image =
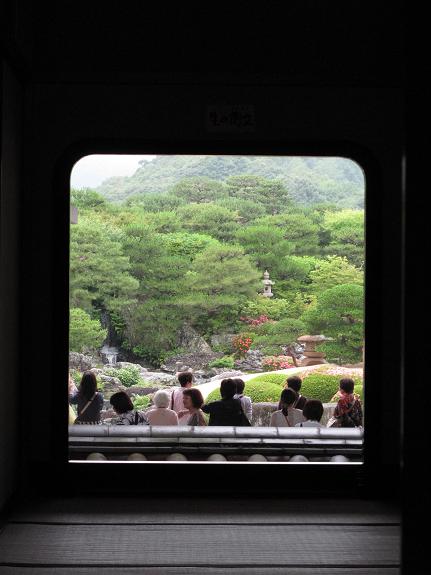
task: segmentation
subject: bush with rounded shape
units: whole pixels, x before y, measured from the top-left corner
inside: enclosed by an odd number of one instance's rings
[[[304,377],[301,389],[301,394],[310,399],[317,399],[325,403],[329,403],[339,388],[339,382],[342,377],[335,375],[330,375],[319,373],[312,373]],[[287,374],[271,374],[258,376],[249,381],[246,385],[257,384],[265,386],[276,386],[283,387],[288,376]],[[355,384],[354,392],[363,400],[363,387],[361,379],[353,377]],[[243,392],[247,395],[250,394]]]
[[[267,382],[268,381],[257,382],[254,381],[245,383],[244,395],[249,396],[253,403],[264,402],[278,402],[280,398],[281,390],[279,385]],[[206,403],[221,399],[219,388],[209,394],[205,400]]]
[[[233,357],[229,355],[216,359],[212,361],[208,364],[208,367],[213,368],[233,368],[234,366],[234,359]]]
[[[135,385],[139,385],[143,383],[143,381],[140,376],[139,368],[130,366],[119,369],[111,368],[113,369],[105,369],[105,374],[110,376],[117,377],[125,387],[130,387]]]
[[[312,373],[303,378],[301,390],[301,394],[311,399],[318,399],[324,403],[332,402],[330,401],[339,388],[340,377],[335,375],[331,375],[316,373]],[[355,382],[355,387],[354,392],[362,398],[363,392],[362,381],[358,378],[353,378]]]

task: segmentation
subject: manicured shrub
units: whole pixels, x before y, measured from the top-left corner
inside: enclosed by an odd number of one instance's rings
[[[281,394],[281,386],[274,383],[270,383],[265,381],[258,382],[252,381],[246,382],[245,387],[244,394],[250,397],[253,403],[260,402],[278,402]],[[205,401],[206,403],[220,399],[221,399],[219,388],[211,392],[207,397]]]
[[[275,384],[281,386],[283,386],[288,376],[287,374],[264,374],[266,375],[261,375],[254,378],[248,381],[247,384],[248,385],[252,383],[262,383]]]
[[[224,356],[224,357],[216,359],[208,364],[208,367],[213,368],[211,367],[218,368],[233,368],[234,366],[234,358],[231,356]]]
[[[316,372],[306,375],[303,379],[301,393],[309,399],[317,399],[325,403],[329,403],[339,388],[339,383],[342,376],[334,375],[329,375]],[[246,386],[252,384],[258,384],[266,386],[279,385],[282,389],[289,374],[271,374],[258,376],[247,382]],[[355,384],[354,392],[363,400],[363,389],[362,380],[357,377],[353,377]]]
[[[130,387],[136,385],[142,385],[143,381],[140,376],[139,368],[130,366],[125,368],[117,369],[113,368],[104,370],[105,374],[119,379],[122,385],[126,387]]]
[[[303,380],[301,389],[301,393],[308,398],[316,399],[320,399],[323,403],[330,402],[336,392],[339,388],[340,377],[335,375],[330,375],[317,373],[313,373],[306,376]],[[355,392],[362,397],[363,393],[362,380],[358,378],[352,378],[355,382]]]

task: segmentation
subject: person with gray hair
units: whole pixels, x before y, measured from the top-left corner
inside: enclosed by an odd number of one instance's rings
[[[154,406],[150,409],[145,414],[150,425],[157,426],[178,425],[178,417],[175,411],[169,408],[171,397],[170,393],[163,389],[157,391],[154,396],[153,399]]]

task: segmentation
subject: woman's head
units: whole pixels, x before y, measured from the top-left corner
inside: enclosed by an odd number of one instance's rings
[[[153,402],[156,407],[161,408],[168,408],[171,399],[170,395],[167,391],[163,390],[158,390],[155,394],[153,398]]]
[[[177,377],[178,380],[181,386],[181,387],[185,388],[191,386],[193,382],[193,373],[188,371],[184,372],[180,372]]]
[[[117,414],[121,414],[133,410],[133,404],[129,396],[123,391],[115,393],[110,397],[110,402],[113,408]]]
[[[80,384],[80,391],[84,397],[88,399],[88,400],[92,398],[94,394],[97,390],[97,381],[96,376],[92,371],[87,371],[83,373]]]
[[[302,381],[300,377],[298,376],[292,376],[287,378],[286,382],[287,388],[289,388],[293,390],[298,393],[299,393],[300,389],[301,389]]]
[[[239,394],[243,394],[245,386],[245,382],[242,379],[238,378],[234,378],[233,381],[235,382],[236,386],[236,393]]]
[[[319,422],[323,414],[323,403],[319,400],[309,399],[305,404],[303,410],[303,415],[306,420],[316,421]]]
[[[236,392],[237,387],[235,382],[233,379],[229,378],[228,379],[224,379],[221,381],[220,388],[220,393],[222,398],[224,399],[228,399],[233,398],[237,391]]]
[[[348,394],[352,394],[354,389],[354,383],[353,379],[349,378],[344,378],[340,380],[340,390],[343,391]]]
[[[198,389],[194,388],[190,388],[183,391],[183,397],[184,407],[187,409],[193,409],[191,408],[199,409],[203,405],[204,401],[202,394]]]
[[[298,398],[298,394],[292,389],[288,388],[282,390],[280,398],[280,405],[282,409],[286,407],[288,407],[294,404]]]

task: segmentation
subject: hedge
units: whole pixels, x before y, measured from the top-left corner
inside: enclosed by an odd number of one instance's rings
[[[312,399],[318,399],[324,403],[330,402],[332,398],[339,388],[340,377],[336,375],[330,375],[317,373],[313,373],[304,377],[301,389],[301,393],[306,397]],[[283,388],[288,374],[271,374],[267,375],[258,376],[249,381],[248,384],[256,384],[272,386],[277,385]],[[355,382],[355,391],[363,401],[363,387],[361,378],[353,378]]]
[[[281,391],[280,385],[265,381],[257,382],[254,380],[245,383],[245,387],[244,394],[250,397],[253,403],[262,402],[279,402]],[[220,393],[219,389],[214,389],[207,397],[205,401],[207,403],[221,399]]]

